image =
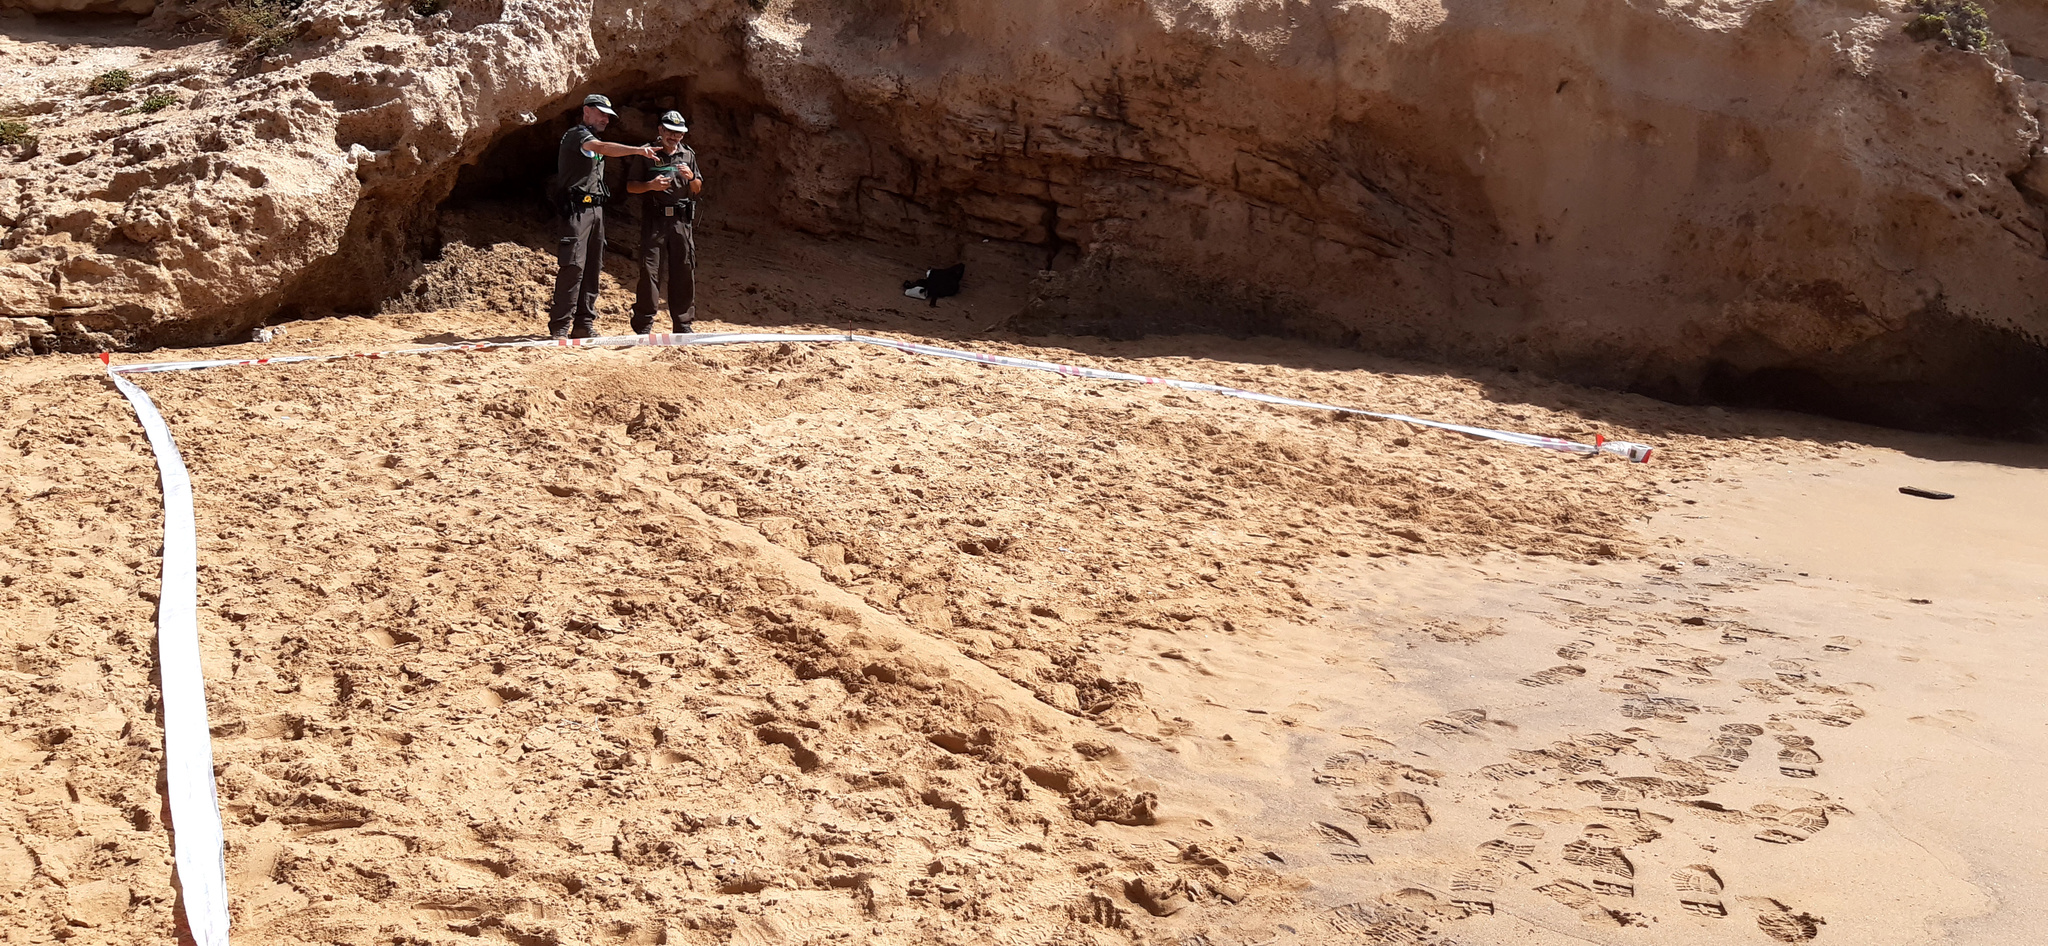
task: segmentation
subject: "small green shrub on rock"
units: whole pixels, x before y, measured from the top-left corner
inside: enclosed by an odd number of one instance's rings
[[[1971,0],[1921,0],[1912,7],[1916,15],[1906,25],[1905,32],[1917,41],[1940,40],[1957,49],[1980,50],[1989,47],[1994,40],[1987,13],[1982,6]]]
[[[300,0],[231,0],[213,13],[214,26],[219,33],[230,42],[243,44],[246,50],[260,57],[282,48],[296,35],[298,25],[291,18]]]
[[[33,144],[36,140],[27,122],[15,119],[0,120],[0,146],[25,146]]]
[[[114,69],[103,73],[91,80],[87,91],[92,94],[116,93],[127,90],[133,83],[133,77],[127,69]]]
[[[141,102],[125,111],[139,113],[154,113],[177,103],[178,99],[175,94],[163,91],[151,93],[143,98]]]

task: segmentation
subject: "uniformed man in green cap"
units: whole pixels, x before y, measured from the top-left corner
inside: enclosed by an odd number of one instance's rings
[[[688,333],[693,330],[695,257],[693,231],[696,200],[704,185],[695,152],[683,143],[689,127],[680,112],[669,111],[660,116],[658,139],[648,146],[655,152],[652,158],[634,157],[627,162],[627,191],[640,196],[641,235],[640,268],[631,327],[635,334],[650,333],[657,310],[665,296],[674,333]]]
[[[580,122],[562,137],[558,151],[558,180],[565,191],[566,224],[558,244],[559,269],[549,313],[549,330],[552,337],[588,338],[595,335],[594,323],[602,259],[605,244],[603,206],[609,196],[603,164],[605,157],[655,156],[652,146],[630,146],[599,140],[597,136],[616,115],[607,96],[592,93],[584,99]]]

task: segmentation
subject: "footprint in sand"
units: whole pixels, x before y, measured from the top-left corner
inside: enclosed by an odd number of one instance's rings
[[[1421,628],[1439,642],[1471,644],[1490,637],[1502,636],[1504,632],[1498,629],[1499,620],[1494,620],[1478,626],[1466,626],[1454,621],[1432,621]]]
[[[1580,666],[1568,664],[1543,670],[1518,680],[1521,685],[1533,687],[1544,687],[1560,684],[1585,675],[1586,669]]]
[[[1125,912],[1110,899],[1100,893],[1091,892],[1080,901],[1067,907],[1068,916],[1077,923],[1113,930],[1121,930],[1129,927]]]
[[[1359,797],[1341,803],[1340,807],[1362,817],[1371,829],[1378,832],[1418,831],[1428,827],[1432,819],[1422,798],[1412,793],[1396,791],[1384,795]]]
[[[1503,782],[1513,781],[1533,776],[1541,772],[1543,768],[1525,761],[1515,761],[1488,765],[1481,768],[1477,774],[1494,781]]]
[[[1470,913],[1454,904],[1445,904],[1435,894],[1416,888],[1406,888],[1383,895],[1376,904],[1357,902],[1333,908],[1322,916],[1332,931],[1344,935],[1344,942],[1383,944],[1387,946],[1420,946],[1442,942],[1442,933],[1435,927],[1435,922],[1461,918]]]
[[[1618,880],[1595,879],[1594,885],[1601,893],[1632,898],[1634,867],[1621,848],[1601,845],[1584,838],[1565,845],[1563,849],[1563,857],[1566,862],[1612,876]]]
[[[1790,658],[1770,660],[1768,665],[1780,682],[1796,686],[1807,683],[1809,673],[1804,661]]]
[[[1535,843],[1544,837],[1545,833],[1541,827],[1527,823],[1516,823],[1506,828],[1501,837],[1479,845],[1478,853],[1483,861],[1497,863],[1531,857],[1535,850]]]
[[[1688,715],[1703,712],[1704,707],[1694,701],[1678,697],[1639,695],[1624,701],[1618,709],[1624,717],[1635,719],[1658,719],[1673,722],[1684,722]]]
[[[1317,822],[1314,826],[1318,834],[1324,841],[1327,851],[1333,859],[1347,863],[1369,865],[1374,863],[1368,854],[1359,849],[1360,842],[1354,833],[1340,826],[1326,822]]]
[[[1585,658],[1594,645],[1591,641],[1581,640],[1575,640],[1558,649],[1556,653],[1559,658],[1568,661],[1577,661]]]
[[[1748,643],[1757,638],[1770,639],[1784,639],[1785,635],[1776,632],[1738,625],[1722,629],[1721,643],[1725,645],[1736,645]]]
[[[1655,769],[1659,774],[1703,784],[1711,784],[1719,780],[1712,778],[1707,769],[1694,763],[1664,756],[1656,765]]]
[[[1598,903],[1595,889],[1574,881],[1561,878],[1536,888],[1538,892],[1577,912],[1582,920],[1589,924],[1612,927],[1626,925],[1628,919]]]
[[[1695,864],[1673,872],[1671,880],[1678,893],[1681,905],[1687,910],[1698,915],[1715,918],[1725,918],[1728,912],[1720,897],[1724,887],[1717,872],[1709,865]]]
[[[1638,696],[1654,695],[1661,691],[1665,683],[1670,682],[1674,679],[1672,675],[1662,670],[1644,667],[1631,667],[1617,674],[1603,685],[1603,690]]]
[[[1841,702],[1827,707],[1795,711],[1784,715],[1790,718],[1809,719],[1830,727],[1843,728],[1850,726],[1865,715],[1865,711],[1851,703]]]
[[[1610,779],[1586,779],[1575,783],[1578,788],[1600,795],[1602,802],[1611,805],[1637,802],[1649,799],[1678,799],[1695,798],[1706,795],[1709,790],[1707,786],[1695,783],[1649,776],[1629,776]]]
[[[1823,645],[1823,650],[1830,652],[1845,653],[1862,643],[1858,639],[1847,636],[1835,636],[1830,638],[1828,643]]]
[[[1343,787],[1353,786],[1362,782],[1384,786],[1403,781],[1434,786],[1442,776],[1442,772],[1422,769],[1379,758],[1369,753],[1357,750],[1350,750],[1329,756],[1316,769],[1312,779],[1315,783]]]
[[[1536,842],[1544,836],[1543,829],[1533,824],[1517,823],[1506,828],[1501,837],[1483,843],[1477,847],[1478,862],[1454,873],[1451,880],[1452,902],[1472,913],[1492,914],[1494,910],[1493,895],[1505,877],[1536,872],[1524,859],[1534,854]]]
[[[1712,677],[1714,668],[1726,662],[1726,658],[1699,650],[1695,648],[1686,647],[1678,651],[1691,656],[1675,657],[1659,657],[1656,662],[1661,666],[1692,677]]]
[[[1774,737],[1783,747],[1778,754],[1781,773],[1789,777],[1800,778],[1813,778],[1818,774],[1816,768],[1823,760],[1813,748],[1813,740],[1809,737],[1793,734],[1782,734]]]
[[[1710,771],[1735,772],[1749,756],[1753,738],[1764,733],[1763,728],[1754,724],[1740,723],[1731,723],[1721,726],[1717,734],[1711,738],[1707,752],[1692,758],[1693,762]]]
[[[1453,711],[1443,716],[1425,721],[1422,726],[1430,731],[1446,735],[1485,736],[1490,729],[1517,730],[1513,724],[1490,717],[1485,709],[1472,708]]]
[[[1453,874],[1451,882],[1451,902],[1473,914],[1494,914],[1493,895],[1498,889],[1503,870],[1500,866],[1482,864],[1469,867]]]
[[[1645,812],[1638,808],[1613,806],[1597,808],[1597,816],[1611,823],[1591,823],[1582,831],[1585,837],[1595,842],[1617,847],[1624,847],[1646,844],[1662,836],[1660,827],[1672,825],[1674,819],[1654,812]]]
[[[1792,691],[1772,680],[1756,678],[1737,681],[1739,686],[1767,702],[1775,702],[1792,695]]]
[[[1757,923],[1760,930],[1772,939],[1784,943],[1804,943],[1813,940],[1818,934],[1818,927],[1826,923],[1824,919],[1802,912],[1795,912],[1782,902],[1768,898],[1745,898],[1745,902],[1755,907],[1758,911]]]
[[[1804,807],[1783,812],[1770,805],[1756,805],[1749,810],[1752,815],[1776,824],[1754,835],[1757,839],[1778,844],[1790,844],[1805,841],[1827,827],[1830,822],[1827,810],[1819,806]]]
[[[1314,826],[1318,834],[1323,838],[1326,843],[1354,847],[1358,847],[1360,843],[1356,835],[1343,827],[1327,822],[1316,822]]]
[[[1510,761],[1481,767],[1478,774],[1496,781],[1509,781],[1527,777],[1546,770],[1558,770],[1570,774],[1605,771],[1607,759],[1627,750],[1636,743],[1636,739],[1602,732],[1574,736],[1541,749],[1509,751]]]
[[[1622,847],[1615,843],[1625,832],[1617,832],[1607,824],[1593,824],[1586,827],[1581,838],[1565,845],[1561,851],[1565,862],[1609,876],[1591,879],[1591,889],[1602,895],[1633,898],[1634,863],[1626,856]]]

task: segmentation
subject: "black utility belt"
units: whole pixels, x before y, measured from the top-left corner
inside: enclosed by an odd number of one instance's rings
[[[571,192],[569,196],[571,205],[578,208],[601,205],[607,200],[606,195],[575,192]]]
[[[664,217],[679,217],[690,218],[694,216],[694,201],[687,200],[661,206]]]

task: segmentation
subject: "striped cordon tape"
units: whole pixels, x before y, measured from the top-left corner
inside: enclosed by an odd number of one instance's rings
[[[197,628],[196,534],[190,477],[166,423],[151,399],[126,376],[227,367],[270,365],[498,349],[723,345],[761,343],[853,343],[879,346],[910,354],[971,361],[989,365],[1046,371],[1077,378],[1167,386],[1185,391],[1210,393],[1270,404],[1384,419],[1518,445],[1587,456],[1609,454],[1634,462],[1649,462],[1652,447],[1597,437],[1593,443],[1485,428],[1278,396],[1225,386],[954,349],[857,334],[708,333],[704,334],[657,334],[442,345],[357,353],[113,365],[109,354],[100,356],[114,385],[132,405],[156,456],[164,497],[164,546],[158,616],[159,655],[171,829],[188,925],[197,946],[227,946],[229,923],[222,826],[214,775]]]

